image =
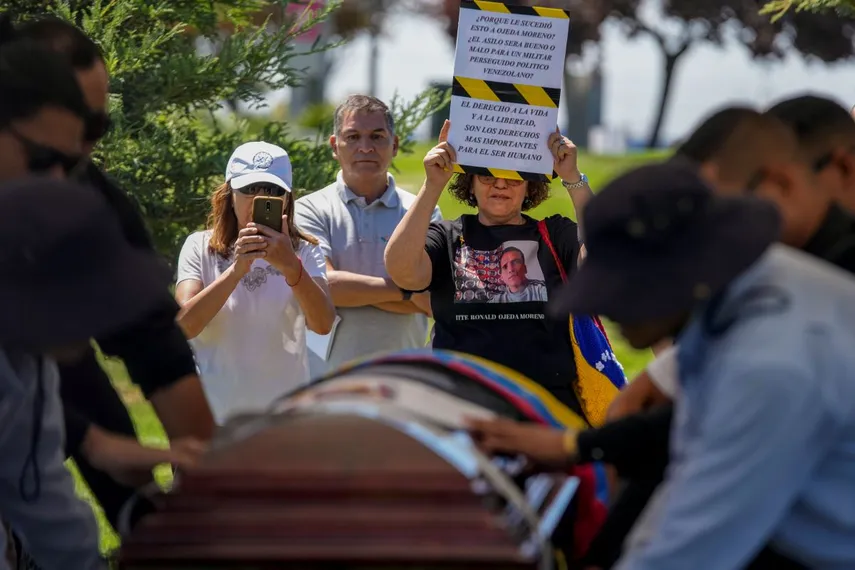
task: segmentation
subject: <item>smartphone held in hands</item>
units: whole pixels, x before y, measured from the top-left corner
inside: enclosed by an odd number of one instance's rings
[[[284,210],[284,201],[281,197],[265,196],[256,196],[253,200],[252,221],[257,224],[266,226],[279,232],[282,232],[282,218]]]

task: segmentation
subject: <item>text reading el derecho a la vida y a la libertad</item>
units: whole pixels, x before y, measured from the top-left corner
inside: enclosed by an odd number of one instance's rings
[[[542,136],[538,123],[533,117],[548,117],[548,112],[540,108],[521,105],[494,103],[477,100],[464,100],[460,102],[462,108],[471,109],[471,121],[464,125],[465,138],[459,152],[522,160],[537,160],[539,148],[538,141]]]

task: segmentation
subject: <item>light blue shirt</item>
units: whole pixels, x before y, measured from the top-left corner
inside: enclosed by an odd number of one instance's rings
[[[620,570],[735,570],[743,568],[766,544],[816,570],[855,570],[855,280],[849,274],[796,250],[778,244],[733,283],[721,300],[699,312],[679,339],[680,397],[672,430],[672,459],[666,483],[667,489],[651,541],[627,553],[616,568]]]
[[[40,368],[44,399],[42,408],[41,431],[35,449],[35,461],[31,460],[33,430],[37,419],[34,414],[38,391],[39,361],[37,357],[26,355],[10,357],[0,348],[0,524],[9,524],[23,543],[26,551],[42,570],[106,570],[107,566],[100,556],[98,527],[91,507],[76,496],[72,475],[64,465],[64,430],[57,369],[54,362],[44,359]],[[0,570],[7,570],[5,532],[0,525]]]
[[[317,238],[324,255],[335,269],[368,276],[388,278],[384,262],[385,248],[393,232],[415,200],[414,195],[396,186],[394,178],[388,174],[388,187],[380,198],[369,203],[348,188],[339,172],[336,182],[325,188],[298,199],[295,206],[295,222],[299,228]],[[364,358],[377,353],[424,347],[427,339],[428,321],[424,314],[396,314],[371,306],[335,308],[341,321],[336,329],[329,357],[325,362],[310,351],[309,358],[311,376],[315,378],[355,358]],[[442,220],[438,206],[434,211],[432,221]]]

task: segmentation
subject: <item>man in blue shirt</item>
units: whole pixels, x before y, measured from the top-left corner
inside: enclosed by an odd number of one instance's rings
[[[591,202],[586,212],[588,258],[556,308],[581,314],[602,314],[616,321],[634,348],[645,348],[679,333],[680,396],[671,440],[672,454],[667,487],[650,516],[651,540],[626,553],[618,565],[619,570],[734,570],[745,567],[767,542],[783,557],[810,567],[832,570],[855,568],[855,384],[850,380],[855,363],[855,281],[845,273],[786,246],[772,245],[781,228],[774,206],[757,199],[715,197],[691,169],[671,164],[644,167],[616,180]]]

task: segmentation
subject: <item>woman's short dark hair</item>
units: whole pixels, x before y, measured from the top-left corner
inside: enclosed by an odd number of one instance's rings
[[[20,25],[16,31],[16,37],[35,41],[64,56],[74,69],[78,70],[91,68],[97,61],[104,61],[103,53],[98,45],[81,30],[73,24],[55,16],[46,16],[38,19],[26,22]]]
[[[475,175],[469,174],[456,174],[452,179],[448,188],[449,192],[459,201],[471,207],[477,207],[477,202],[472,191]],[[550,183],[543,181],[534,182],[528,180],[526,196],[522,205],[522,210],[527,211],[536,207],[548,199],[550,191]]]
[[[0,16],[0,129],[4,128],[14,121],[25,120],[34,116],[45,107],[51,106],[67,110],[84,119],[89,111],[73,70],[61,55],[33,41],[19,39],[9,21]]]

